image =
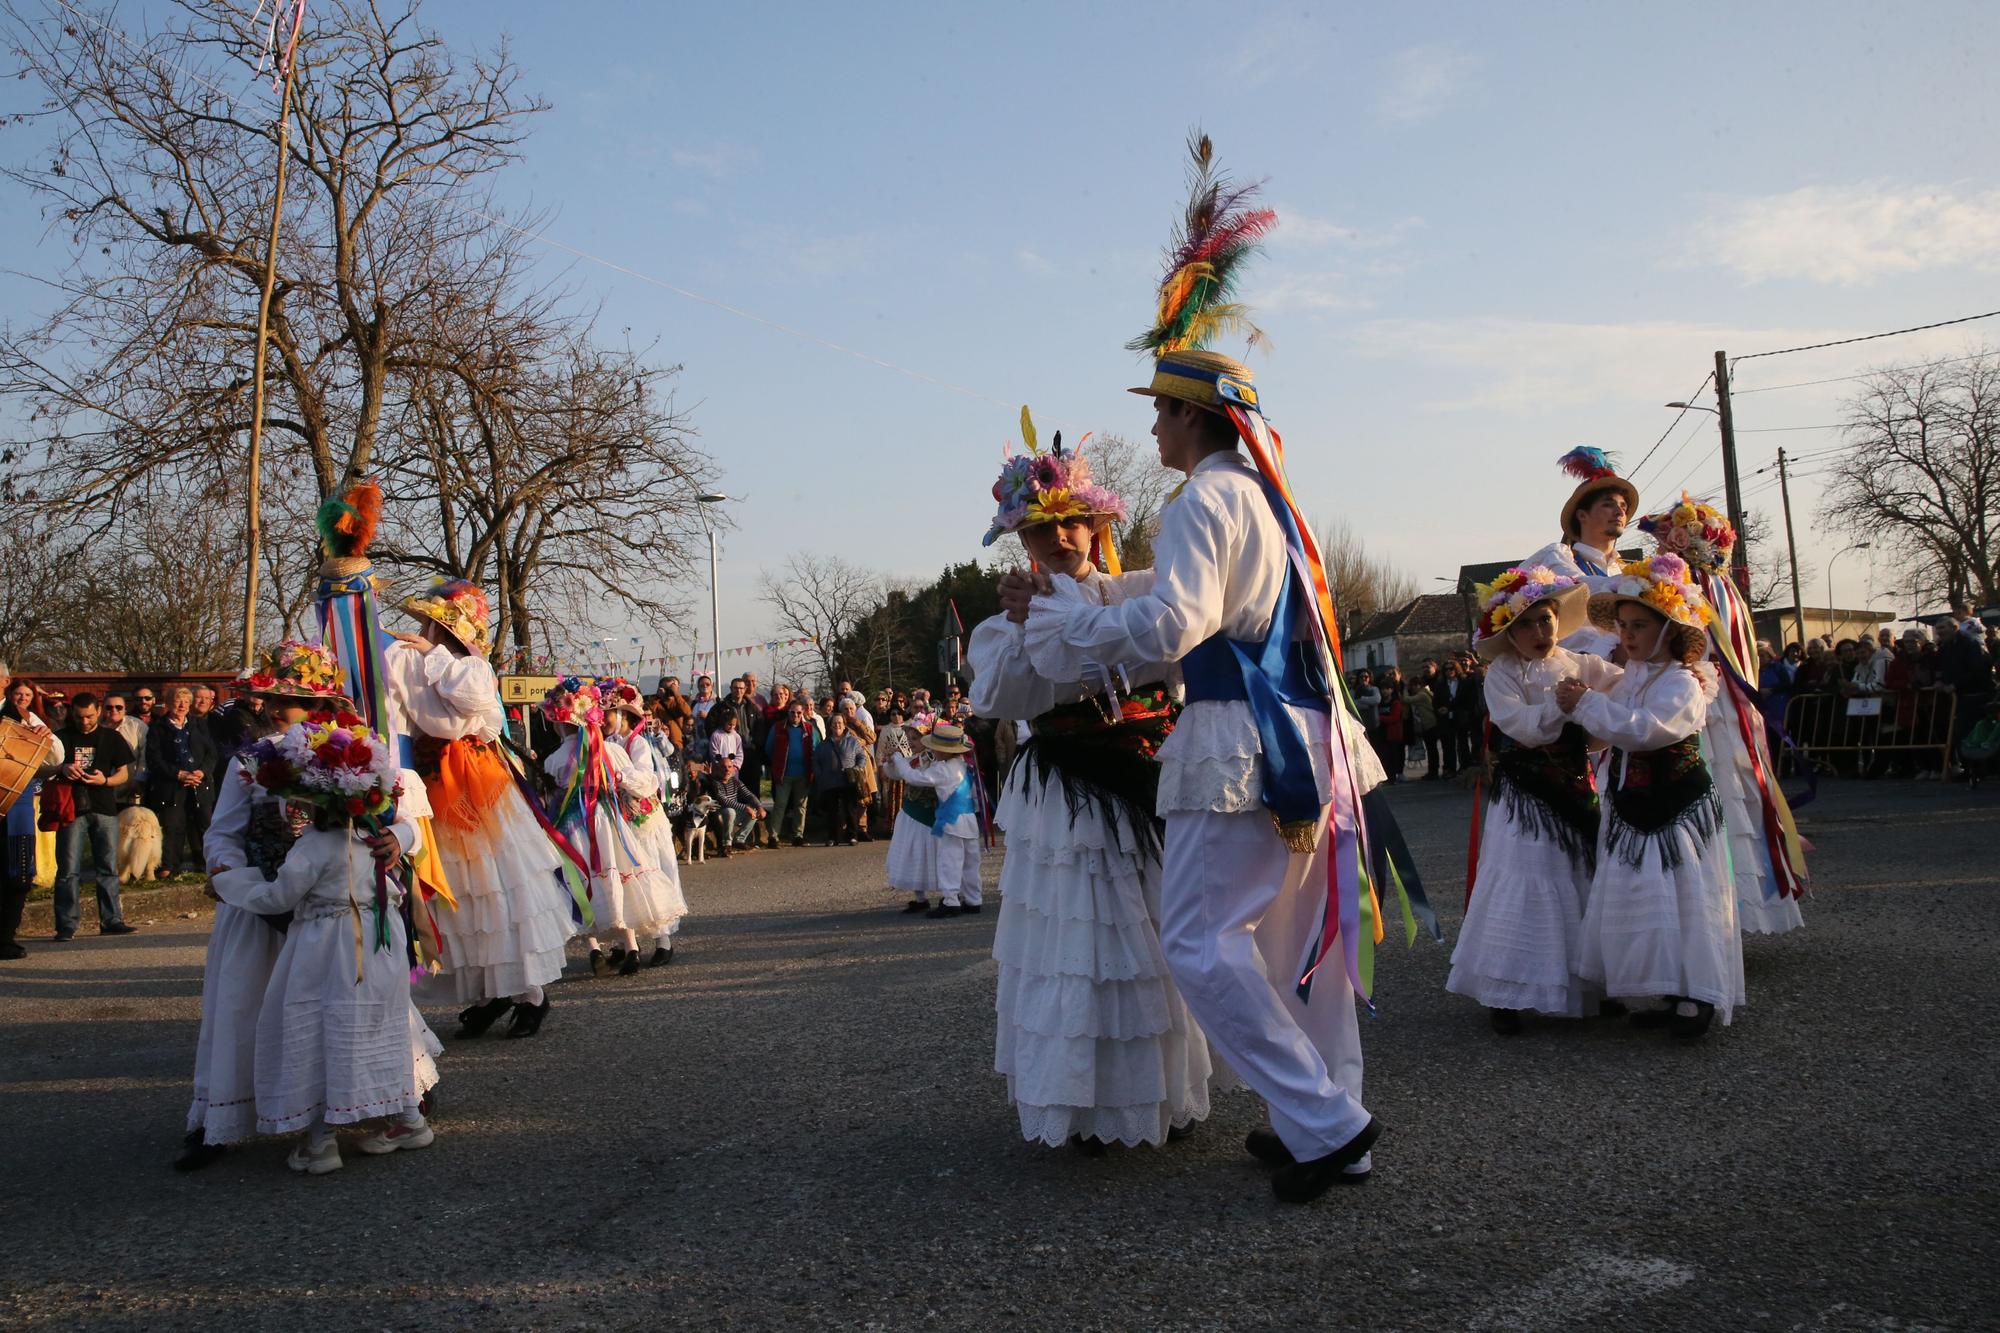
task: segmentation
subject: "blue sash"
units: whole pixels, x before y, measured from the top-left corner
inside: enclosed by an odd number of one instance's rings
[[[965,766],[965,774],[951,793],[940,800],[929,830],[933,837],[947,837],[947,826],[961,816],[974,813],[975,809],[973,790],[972,768],[969,762]]]
[[[1188,653],[1180,662],[1188,702],[1240,700],[1248,703],[1260,737],[1264,804],[1282,824],[1317,822],[1322,805],[1305,735],[1285,704],[1331,713],[1330,686],[1315,646],[1291,638],[1303,589],[1298,570],[1288,562],[1286,575],[1262,643],[1238,641],[1217,633]]]

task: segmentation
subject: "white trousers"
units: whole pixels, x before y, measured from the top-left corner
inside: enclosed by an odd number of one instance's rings
[[[937,882],[941,900],[950,905],[982,905],[981,878],[981,852],[978,836],[964,837],[945,835],[935,839],[937,846]]]
[[[1361,1104],[1362,1064],[1355,1000],[1337,951],[1315,975],[1308,1003],[1298,1000],[1297,972],[1325,901],[1327,865],[1335,840],[1327,829],[1315,854],[1291,854],[1278,835],[1269,813],[1261,809],[1242,813],[1171,813],[1167,815],[1162,874],[1161,940],[1167,963],[1191,1012],[1221,1057],[1269,1106],[1271,1126],[1300,1162],[1328,1155],[1354,1138],[1370,1120]]]

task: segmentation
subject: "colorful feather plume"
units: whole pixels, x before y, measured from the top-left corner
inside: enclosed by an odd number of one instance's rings
[[[378,529],[382,503],[381,489],[375,482],[364,479],[353,484],[341,495],[324,501],[316,513],[316,525],[325,555],[331,559],[364,556]]]
[[[1569,451],[1558,460],[1558,464],[1565,472],[1581,481],[1589,481],[1616,475],[1613,460],[1603,449],[1580,446]]]
[[[1216,168],[1211,139],[1198,131],[1190,137],[1190,196],[1184,219],[1177,223],[1166,255],[1166,275],[1160,287],[1156,320],[1147,332],[1127,345],[1133,351],[1149,351],[1156,357],[1178,350],[1203,348],[1223,333],[1243,332],[1252,346],[1264,339],[1245,306],[1230,299],[1238,268],[1277,223],[1274,210],[1250,206],[1261,186],[1235,184]]]
[[[1028,405],[1022,405],[1020,420],[1023,445],[1031,456],[1039,455],[1038,436]]]

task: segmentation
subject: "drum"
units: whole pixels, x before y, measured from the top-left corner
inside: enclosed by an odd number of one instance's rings
[[[0,816],[4,816],[34,781],[53,747],[52,736],[35,732],[11,719],[0,718]]]

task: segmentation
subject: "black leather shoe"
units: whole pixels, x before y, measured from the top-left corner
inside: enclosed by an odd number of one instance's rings
[[[926,910],[925,917],[932,919],[954,917],[960,915],[963,909],[960,905],[939,903]]]
[[[963,903],[959,906],[962,914],[980,914],[982,910],[982,905],[974,903]]]
[[[793,848],[803,848],[807,846],[806,840],[802,836],[793,838],[788,845]]]
[[[74,938],[74,931],[58,931],[51,937],[51,942],[56,943],[64,943],[71,942]]]
[[[1523,1030],[1523,1022],[1520,1011],[1506,1008],[1490,1008],[1489,1013],[1492,1030],[1497,1034],[1505,1036],[1517,1035]]]
[[[551,1007],[546,994],[540,1004],[533,1006],[517,1003],[512,1004],[514,1017],[505,1036],[511,1038],[533,1037],[540,1029]]]
[[[12,942],[0,943],[0,960],[8,961],[21,959],[29,955],[27,951],[16,943]]]
[[[634,951],[626,955],[622,963],[617,970],[617,974],[622,977],[635,975],[641,970],[641,963],[638,954]]]
[[[420,1096],[418,1109],[421,1116],[428,1120],[434,1115],[436,1099],[434,1088],[432,1091],[424,1093]]]
[[[115,936],[136,933],[138,928],[121,921],[99,927],[99,934]]]
[[[622,946],[615,946],[608,952],[606,960],[607,967],[614,971],[620,969],[624,964],[628,951]]]
[[[1167,1132],[1166,1141],[1172,1143],[1182,1141],[1193,1134],[1197,1122],[1189,1122],[1188,1124],[1178,1125],[1170,1125]]]
[[[1349,1142],[1331,1154],[1278,1169],[1272,1177],[1273,1194],[1282,1202],[1305,1203],[1318,1198],[1336,1183],[1356,1183],[1366,1176],[1347,1176],[1345,1168],[1358,1162],[1369,1152],[1381,1133],[1380,1122],[1371,1117],[1366,1126]]]
[[[605,953],[600,949],[591,949],[589,956],[589,965],[594,976],[602,978],[612,974]]]
[[[1632,1027],[1643,1029],[1656,1029],[1665,1027],[1673,1021],[1674,1013],[1671,1003],[1664,1007],[1633,1010],[1629,1012],[1627,1020]]]
[[[211,1164],[227,1151],[224,1145],[206,1143],[200,1131],[195,1131],[187,1137],[183,1153],[175,1159],[172,1165],[175,1172],[190,1173],[199,1170]]]
[[[1277,1133],[1268,1127],[1257,1127],[1248,1132],[1244,1144],[1246,1151],[1260,1162],[1273,1168],[1293,1165],[1297,1161]]]
[[[646,964],[648,968],[657,967],[671,964],[674,958],[674,950],[670,947],[656,947]]]
[[[1708,1002],[1690,1001],[1696,1011],[1692,1016],[1675,1012],[1669,1022],[1669,1031],[1673,1037],[1684,1040],[1693,1040],[1705,1034],[1713,1021],[1714,1005]]]
[[[1092,1136],[1075,1136],[1070,1141],[1071,1146],[1082,1155],[1088,1157],[1101,1157],[1106,1155],[1109,1145],[1099,1138]]]
[[[459,1026],[455,1034],[459,1039],[472,1039],[483,1034],[513,1006],[512,1000],[501,998],[486,1001],[463,1010],[458,1017]]]
[[[1597,1016],[1603,1018],[1613,1018],[1626,1016],[1630,1011],[1627,1006],[1617,999],[1607,997],[1599,1001],[1597,1012]]]

